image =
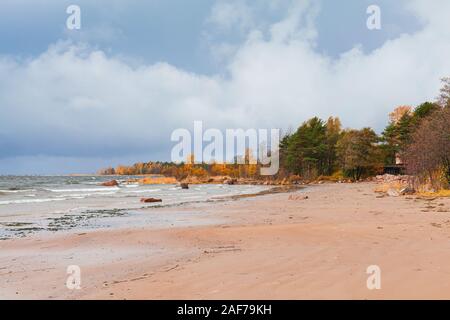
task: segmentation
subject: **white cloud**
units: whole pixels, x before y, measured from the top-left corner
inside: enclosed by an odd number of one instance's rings
[[[260,125],[272,125],[285,126],[289,123],[295,126],[308,117],[315,115],[326,117],[330,115],[339,115],[348,126],[372,126],[380,130],[386,121],[388,112],[399,104],[418,104],[426,100],[434,99],[440,86],[439,79],[450,73],[450,44],[449,40],[450,21],[439,12],[450,12],[450,3],[441,1],[439,6],[422,11],[425,1],[417,0],[411,7],[415,14],[427,21],[434,21],[425,26],[424,29],[412,35],[403,35],[394,40],[389,41],[375,51],[365,54],[357,47],[335,59],[314,52],[314,37],[304,36],[313,33],[311,18],[315,14],[304,10],[309,10],[307,6],[294,8],[296,15],[288,14],[287,18],[274,26],[283,26],[283,32],[272,32],[272,37],[265,41],[263,37],[255,37],[242,46],[230,64],[231,80],[229,84],[234,100],[239,107],[248,111],[245,117]],[[300,22],[293,17],[307,16],[306,28],[292,28]]]
[[[245,31],[253,25],[254,23],[253,13],[251,9],[245,2],[241,1],[237,1],[233,2],[219,2],[213,6],[212,10],[207,22],[213,25],[222,31],[227,32],[233,29],[236,29],[240,31]]]
[[[308,1],[304,0],[293,1],[286,18],[270,26],[270,33],[272,41],[288,41],[294,39],[306,41],[313,41],[317,36],[317,32],[314,23],[316,17],[319,11],[319,6],[317,2]]]
[[[314,49],[314,40],[317,35],[314,26],[315,7],[310,7],[307,2],[301,2],[287,13],[285,19],[264,30],[254,27],[249,29],[247,40],[234,50],[229,61],[227,77],[198,75],[174,67],[166,63],[133,67],[123,60],[86,46],[60,43],[51,47],[40,56],[28,61],[15,61],[4,58],[0,59],[0,157],[30,156],[36,154],[71,157],[111,157],[128,154],[152,154],[157,150],[169,156],[171,147],[170,132],[179,127],[191,128],[194,120],[204,120],[207,127],[282,127],[295,126],[315,114],[324,118],[332,115],[340,116],[344,124],[355,127],[370,126],[381,129],[387,120],[388,111],[400,104],[416,104],[436,97],[440,85],[439,78],[450,74],[449,20],[443,12],[450,12],[450,2],[444,1],[438,2],[440,6],[430,9],[428,1],[415,0],[409,9],[427,23],[421,31],[389,41],[375,51],[365,54],[357,46],[337,59],[317,53]],[[216,13],[216,21],[227,24],[225,17],[236,12],[227,8],[224,13]],[[238,15],[240,21],[247,19],[246,15]]]
[[[63,28],[63,32],[67,38],[82,42],[88,42],[93,43],[102,42],[106,43],[123,39],[124,35],[123,30],[114,26],[106,24],[99,24],[88,29],[70,30],[65,27]]]

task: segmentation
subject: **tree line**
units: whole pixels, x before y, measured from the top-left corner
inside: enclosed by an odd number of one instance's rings
[[[352,129],[344,129],[339,118],[331,117],[324,121],[316,116],[302,123],[296,131],[285,133],[280,142],[280,169],[275,179],[282,179],[296,176],[308,180],[327,177],[336,180],[345,179],[360,180],[383,172],[386,166],[400,166],[405,168],[406,173],[413,175],[422,183],[428,182],[437,187],[448,187],[450,180],[450,78],[444,78],[439,98],[433,102],[425,102],[415,107],[407,106],[399,106],[389,115],[390,121],[380,136],[372,128]],[[219,175],[243,178],[264,179],[259,174],[260,164],[212,163],[194,164],[193,158],[185,163],[158,162],[138,163],[131,166],[122,166],[101,170],[101,174],[133,175],[138,174],[159,174],[176,177],[180,179],[189,176],[205,177]],[[250,158],[251,150],[246,150],[245,159]]]

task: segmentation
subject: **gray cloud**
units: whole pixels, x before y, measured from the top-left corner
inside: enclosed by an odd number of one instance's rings
[[[18,159],[32,167],[33,157],[39,156],[39,163],[47,161],[52,167],[60,163],[63,171],[77,167],[61,165],[72,159],[81,159],[78,168],[83,171],[88,164],[134,160],[148,160],[152,157],[169,159],[171,146],[170,133],[178,127],[191,128],[194,120],[204,120],[205,126],[221,128],[248,127],[263,128],[296,126],[308,117],[338,115],[348,127],[372,126],[379,130],[384,126],[389,110],[400,104],[416,104],[433,98],[439,90],[439,78],[450,73],[449,23],[444,12],[450,12],[449,1],[435,1],[435,10],[430,9],[425,0],[417,0],[410,3],[409,10],[425,23],[423,29],[413,34],[405,34],[387,42],[376,50],[365,54],[358,46],[336,58],[317,53],[315,46],[318,34],[314,26],[315,11],[302,1],[290,8],[284,18],[263,30],[256,27],[249,28],[246,38],[233,52],[228,60],[226,76],[217,75],[207,76],[186,71],[166,63],[132,65],[122,58],[109,55],[103,51],[81,43],[59,42],[37,57],[27,60],[0,58],[0,172],[13,171],[13,159]],[[17,171],[24,172],[27,165],[21,165]],[[148,159],[136,159],[144,154]]]

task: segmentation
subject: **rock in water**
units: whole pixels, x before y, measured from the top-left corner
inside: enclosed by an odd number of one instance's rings
[[[102,186],[111,187],[117,186],[120,184],[115,180],[110,180],[112,181],[105,182],[101,184]]]
[[[189,187],[188,183],[180,183],[180,187],[183,189],[189,189]]]
[[[141,202],[146,203],[162,202],[162,199],[152,198],[143,198],[142,197]]]
[[[233,185],[237,183],[237,179],[227,179],[223,181],[223,184]]]

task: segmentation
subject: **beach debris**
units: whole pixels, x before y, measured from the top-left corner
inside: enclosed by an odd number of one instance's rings
[[[101,186],[112,187],[118,186],[120,184],[116,181],[118,180],[110,180],[112,181],[105,182],[101,184]]]
[[[408,186],[400,190],[400,194],[403,195],[410,195],[415,194],[415,190],[412,188]]]
[[[180,183],[181,190],[182,189],[189,189],[189,184],[187,183]]]
[[[388,189],[387,191],[387,195],[393,197],[399,197],[400,195],[399,191],[396,190],[391,188],[392,189]]]
[[[304,195],[290,195],[288,199],[289,200],[304,200],[309,199],[309,197]]]
[[[206,254],[214,254],[226,252],[231,252],[242,251],[242,249],[238,248],[233,245],[229,245],[231,246],[220,246],[211,248],[208,250],[204,250],[203,253]]]
[[[430,223],[431,226],[438,228],[442,228],[442,225],[438,223]]]
[[[393,197],[408,196],[415,195],[417,191],[413,186],[412,188],[410,177],[405,175],[401,176],[398,176],[386,174],[384,175],[376,176],[375,180],[378,184],[374,191],[374,192],[382,194]]]
[[[379,183],[385,183],[398,182],[404,184],[408,184],[412,177],[408,175],[397,175],[386,174],[382,175],[378,175],[371,179]]]
[[[140,201],[144,203],[149,203],[162,202],[162,199],[152,198],[141,198],[141,200]]]

